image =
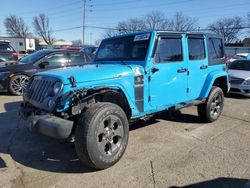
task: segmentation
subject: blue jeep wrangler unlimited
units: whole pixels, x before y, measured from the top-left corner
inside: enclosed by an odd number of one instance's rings
[[[104,169],[114,165],[122,156],[127,146],[129,133],[129,122],[136,119],[143,119],[156,113],[166,110],[173,110],[192,105],[198,105],[198,114],[207,122],[212,122],[219,118],[223,108],[224,100],[224,95],[229,89],[229,80],[226,70],[223,40],[220,36],[200,33],[181,33],[161,31],[152,31],[118,36],[103,40],[99,48],[93,63],[82,66],[55,70],[39,73],[32,77],[23,96],[24,100],[20,111],[22,116],[26,121],[31,130],[56,138],[63,139],[75,136],[75,149],[82,163],[93,168]]]

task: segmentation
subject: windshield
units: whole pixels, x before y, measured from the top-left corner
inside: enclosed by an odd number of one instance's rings
[[[20,59],[19,62],[19,63],[24,64],[33,63],[45,56],[51,52],[46,50],[41,50],[36,52],[35,52]]]
[[[150,33],[145,34],[133,35],[128,36],[110,39],[104,40],[101,44],[96,55],[95,61],[102,61],[109,60],[107,61],[132,60],[136,60],[141,61],[145,60],[150,39]]]
[[[250,71],[250,61],[235,61],[231,63],[230,62],[229,69],[238,70]]]

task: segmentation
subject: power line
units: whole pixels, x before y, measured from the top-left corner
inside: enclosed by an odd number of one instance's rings
[[[85,43],[85,30],[86,16],[86,12],[87,0],[83,0],[83,47]]]
[[[28,11],[24,12],[18,12],[18,14],[27,15],[31,15],[35,13],[36,15],[37,13],[38,12],[43,12],[51,10],[54,12],[59,8],[65,7],[69,7],[69,6],[78,4],[83,1],[79,0],[76,0],[78,1],[73,1],[69,3],[65,3],[58,6],[52,7],[46,9],[42,9],[38,11],[31,11],[27,12]]]
[[[117,28],[109,27],[105,27],[90,25],[85,25],[86,28],[100,29],[105,30],[114,30],[119,31],[119,29]],[[72,30],[79,29],[83,27],[84,26],[77,26],[75,27],[71,27],[62,29],[54,30],[52,31],[54,32],[58,32]],[[239,27],[233,27],[225,28],[217,29],[215,30],[231,29],[250,29],[250,26],[243,26]],[[196,30],[203,31],[213,31],[212,29],[206,28],[200,28]],[[130,30],[125,30],[128,31]]]

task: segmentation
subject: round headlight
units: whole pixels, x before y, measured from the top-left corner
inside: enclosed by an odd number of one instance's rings
[[[63,86],[61,82],[55,82],[52,89],[52,96],[55,96],[56,95],[61,91],[62,87]]]

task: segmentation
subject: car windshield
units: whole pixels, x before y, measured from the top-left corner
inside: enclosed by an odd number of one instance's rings
[[[33,63],[45,56],[51,52],[47,50],[41,50],[36,52],[35,52],[22,58],[17,62],[23,64]]]
[[[236,62],[233,62],[229,65],[229,69],[238,70],[250,71],[250,61],[234,61]]]
[[[150,33],[146,33],[148,34],[144,34],[132,35],[123,37],[108,39],[103,41],[100,46],[96,55],[95,61],[106,61],[104,60],[113,61],[134,60],[142,61],[145,60],[145,59],[147,52],[150,39]]]

